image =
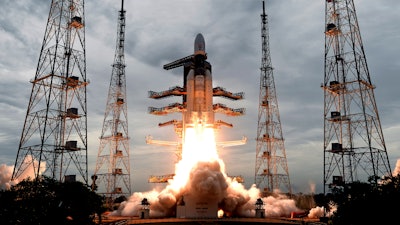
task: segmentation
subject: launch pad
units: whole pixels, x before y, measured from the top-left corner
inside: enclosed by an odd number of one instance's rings
[[[195,196],[193,192],[182,197],[178,203],[176,213],[176,218],[207,218],[214,219],[218,218],[218,201],[215,200],[217,199],[200,199]]]
[[[118,224],[122,225],[135,224],[141,224],[164,225],[176,224],[189,225],[197,225],[201,224],[214,225],[232,225],[255,224],[259,224],[282,225],[300,225],[305,223],[309,224],[320,225],[326,225],[326,223],[320,222],[319,219],[301,219],[279,218],[220,218],[216,219],[194,218],[170,218],[148,219],[141,219],[137,217],[108,216],[102,219],[103,224]],[[96,224],[98,224],[98,219],[95,220]]]

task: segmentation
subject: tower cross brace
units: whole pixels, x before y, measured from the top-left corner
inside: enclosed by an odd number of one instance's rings
[[[128,127],[127,105],[125,65],[124,49],[125,31],[125,19],[124,1],[122,0],[118,18],[118,26],[117,33],[116,48],[109,89],[104,117],[102,132],[100,138],[100,142],[95,170],[92,176],[92,189],[106,197],[106,206],[111,207],[116,198],[122,197],[127,199],[131,194],[130,165],[130,155]]]
[[[12,180],[20,181],[28,177],[35,178],[45,175],[61,182],[78,180],[86,184],[88,183],[87,147],[87,111],[86,88],[89,82],[86,77],[85,25],[84,1],[78,1],[52,0],[35,76],[31,81],[32,89],[24,123],[12,176]]]
[[[376,184],[382,176],[391,176],[391,170],[374,94],[375,87],[372,83],[368,68],[353,0],[325,0],[325,41],[324,82],[321,86],[324,94],[324,156],[323,160],[324,170],[324,194],[328,188],[343,187],[348,183],[357,181],[366,182],[370,180]]]
[[[269,46],[269,42],[268,19],[265,13],[265,5],[263,0],[263,13],[261,16],[261,28],[262,52],[259,100],[258,123],[256,143],[255,183],[256,185],[261,191],[263,195],[267,195],[279,188],[280,192],[292,193],[290,182],[283,136],[277,99]]]

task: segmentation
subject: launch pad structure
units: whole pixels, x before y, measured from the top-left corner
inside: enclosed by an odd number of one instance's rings
[[[244,114],[245,108],[234,109],[219,103],[213,105],[213,97],[222,97],[236,101],[244,98],[244,92],[235,93],[229,92],[221,87],[212,88],[212,70],[211,65],[207,60],[207,54],[205,51],[205,43],[203,35],[200,33],[195,37],[194,48],[194,54],[182,58],[167,64],[162,67],[166,70],[183,67],[183,87],[176,86],[164,91],[159,92],[149,91],[149,98],[156,99],[160,99],[172,96],[182,96],[182,103],[177,102],[161,108],[151,107],[148,108],[149,113],[155,115],[164,115],[177,112],[182,114],[182,120],[173,120],[158,124],[161,127],[168,125],[174,125],[174,129],[181,141],[177,142],[154,140],[149,135],[146,139],[146,144],[153,144],[175,146],[176,150],[177,162],[182,158],[182,147],[184,140],[186,128],[196,126],[210,127],[217,131],[221,126],[232,127],[234,125],[221,120],[215,120],[214,113],[222,113],[228,116],[240,116]],[[247,138],[243,136],[242,140],[220,142],[216,143],[218,147],[224,147],[242,145],[247,142]],[[148,182],[159,182],[163,183],[173,177],[173,173],[169,175],[151,176]],[[243,179],[240,175],[233,178],[242,183]]]
[[[86,76],[85,21],[83,1],[71,1],[53,0],[51,6],[35,76],[32,82],[32,89],[11,180],[19,180],[28,170],[32,169],[36,178],[45,175],[63,182],[79,180],[88,185],[87,124],[87,98],[86,88],[89,83]],[[353,0],[325,0],[325,60],[324,81],[321,87],[324,93],[324,181],[324,194],[327,188],[343,187],[348,183],[372,179],[376,185],[380,177],[390,176],[391,170],[374,93],[374,89],[368,69]],[[181,160],[186,128],[197,126],[212,128],[217,131],[223,126],[234,127],[231,123],[215,119],[215,112],[235,117],[245,114],[245,108],[234,109],[219,103],[213,104],[213,97],[223,97],[233,101],[242,100],[244,96],[243,92],[235,93],[230,92],[221,87],[212,87],[212,65],[207,60],[204,37],[199,33],[195,38],[193,54],[164,65],[165,71],[183,66],[183,87],[176,86],[161,92],[149,91],[149,98],[157,100],[172,96],[181,97],[182,101],[161,108],[149,107],[148,112],[153,115],[164,115],[177,112],[182,114],[182,119],[158,123],[159,127],[173,125],[175,132],[181,141],[175,142],[155,140],[149,135],[146,140],[147,144],[169,145],[176,147],[177,161]],[[122,0],[121,9],[119,13],[116,49],[95,172],[92,177],[92,189],[106,196],[108,206],[117,197],[131,195],[128,123],[124,50],[125,30],[125,19],[124,0]],[[256,155],[255,180],[256,186],[266,193],[279,189],[291,193],[290,182],[275,86],[269,46],[268,21],[263,2],[263,9],[261,29],[262,45],[262,53]],[[217,142],[217,147],[244,145],[248,139],[243,136],[242,140],[221,142]],[[149,182],[164,183],[173,178],[174,174],[150,177]],[[238,176],[234,178],[241,184],[244,179]]]

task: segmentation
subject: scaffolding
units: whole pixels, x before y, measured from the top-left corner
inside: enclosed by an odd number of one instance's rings
[[[131,194],[130,165],[130,156],[127,109],[126,82],[124,52],[125,28],[125,18],[124,1],[121,1],[121,10],[119,11],[118,24],[116,47],[114,62],[112,66],[112,71],[102,130],[95,171],[93,177],[92,189],[97,191],[97,193],[105,196],[107,207],[111,208],[114,200],[121,197],[128,198]]]
[[[259,101],[258,122],[256,145],[255,181],[256,186],[260,189],[263,196],[267,196],[276,190],[280,190],[281,192],[291,194],[292,192],[290,182],[281,124],[274,80],[269,45],[268,22],[267,16],[265,13],[265,5],[263,0],[263,13],[261,16],[262,21],[261,26],[262,50],[260,85]]]
[[[329,189],[334,187],[343,188],[345,184],[357,181],[366,182],[370,180],[376,184],[384,176],[391,176],[391,170],[374,94],[375,87],[372,83],[367,64],[353,0],[326,0],[325,7],[325,61],[324,82],[321,86],[324,92],[324,181],[324,194]]]
[[[68,181],[78,181],[88,184],[87,145],[87,112],[86,87],[89,82],[86,77],[85,30],[84,1],[74,1],[52,0],[45,32],[35,76],[31,81],[32,89],[21,136],[13,172],[11,179],[19,181],[28,177],[37,178],[42,175],[50,177],[61,182]]]

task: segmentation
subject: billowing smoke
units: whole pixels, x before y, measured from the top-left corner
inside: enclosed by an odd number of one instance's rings
[[[142,193],[138,192],[133,194],[128,200],[122,203],[118,209],[111,213],[111,215],[132,216],[138,216],[141,209],[141,201],[146,197],[150,205],[150,217],[152,218],[173,216],[178,202],[181,197],[189,193],[195,198],[205,200],[217,201],[219,209],[222,209],[226,216],[255,217],[255,204],[260,195],[260,191],[254,185],[247,189],[240,183],[226,175],[224,162],[217,157],[216,150],[209,151],[202,149],[198,149],[199,143],[195,141],[190,147],[195,148],[195,152],[186,148],[183,152],[181,161],[177,163],[175,176],[161,192],[154,190]],[[295,205],[294,200],[289,199],[277,193],[276,197],[272,197],[263,198],[265,212],[265,216],[288,216],[293,211],[300,211]],[[193,155],[200,153],[209,152],[205,155]],[[191,151],[189,155],[188,151]]]
[[[214,161],[212,162],[200,162],[194,166],[190,174],[189,182],[177,192],[169,185],[163,190],[159,192],[155,190],[143,193],[139,192],[134,193],[128,200],[122,203],[118,210],[111,213],[111,215],[134,216],[138,216],[141,209],[141,201],[146,197],[150,205],[150,217],[155,218],[160,217],[173,216],[178,199],[183,195],[187,193],[195,193],[195,198],[208,199],[218,199],[219,206],[227,216],[255,217],[255,204],[260,195],[260,191],[253,185],[250,189],[246,189],[242,184],[228,177],[220,170],[222,161]],[[263,199],[266,216],[288,216],[293,211],[300,211],[295,205],[294,200],[286,198],[284,195],[277,194],[278,197],[269,196]]]
[[[313,208],[309,211],[308,218],[313,219],[317,219],[321,217],[331,217],[333,214],[337,209],[337,204],[331,201],[328,206],[328,210],[324,207],[320,207],[318,206],[314,208]]]
[[[392,172],[392,176],[396,176],[400,174],[400,159],[398,159],[396,163],[396,165],[394,171]]]
[[[2,164],[1,166],[0,164],[0,189],[5,190],[11,189],[10,188],[11,186],[15,184],[14,180],[12,183],[11,178],[13,171],[13,166],[7,166],[6,164]]]
[[[12,188],[10,187],[17,184],[21,181],[28,178],[28,177],[33,178],[35,175],[34,171],[37,167],[38,165],[38,161],[34,159],[31,155],[29,155],[24,158],[23,165],[26,165],[24,172],[18,177],[18,179],[11,180],[13,171],[14,170],[14,166],[9,166],[5,164],[0,165],[0,189],[5,190]],[[43,162],[42,161],[41,166],[39,173],[41,174],[44,171],[45,167],[45,163]]]

